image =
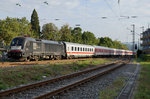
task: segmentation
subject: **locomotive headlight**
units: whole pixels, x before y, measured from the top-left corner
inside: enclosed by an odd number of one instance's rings
[[[20,58],[22,56],[21,52],[20,54]]]

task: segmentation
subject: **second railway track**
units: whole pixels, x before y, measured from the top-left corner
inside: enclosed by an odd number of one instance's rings
[[[64,62],[68,61],[66,62],[71,61],[83,61],[87,59],[71,59],[67,60],[69,59],[65,59],[63,60],[49,60],[41,61],[37,61],[23,62],[0,62],[0,67],[12,67],[26,65],[30,65],[43,64],[54,63],[58,63],[61,62],[59,63]],[[91,59],[90,57],[89,59]]]
[[[52,79],[44,81],[38,82],[40,83],[35,83],[33,84],[20,87],[4,91],[0,92],[0,97],[4,99],[11,99],[15,98],[20,99],[29,99],[34,98],[39,99],[47,97],[51,97],[56,95],[64,91],[84,83],[89,81],[95,78],[105,74],[111,71],[120,67],[126,63],[124,62],[114,62],[116,63],[112,63],[105,65],[103,65],[90,69],[75,73],[67,75]]]

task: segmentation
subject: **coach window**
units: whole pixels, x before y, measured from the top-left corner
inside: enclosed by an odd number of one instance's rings
[[[84,47],[83,50],[84,52]]]
[[[79,48],[78,46],[78,50],[79,52]]]
[[[75,48],[75,52],[77,50],[76,46]]]
[[[82,51],[82,47],[81,46],[80,51]]]
[[[74,48],[72,45],[72,50],[73,52]]]

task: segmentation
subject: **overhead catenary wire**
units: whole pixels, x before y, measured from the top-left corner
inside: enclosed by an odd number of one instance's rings
[[[114,16],[118,18],[119,17],[117,13],[115,12],[111,6],[107,1],[108,0],[104,0],[104,1],[108,7],[112,12],[114,15]],[[123,28],[122,22],[121,24],[120,20],[119,19],[119,21],[120,23]]]
[[[115,16],[115,17],[119,17],[118,16],[115,12],[107,1],[108,0],[104,0],[104,1],[108,7],[112,12]]]

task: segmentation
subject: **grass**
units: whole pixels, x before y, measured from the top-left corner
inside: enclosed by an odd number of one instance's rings
[[[133,62],[135,63],[139,62],[141,65],[141,69],[139,78],[137,82],[137,87],[134,95],[134,99],[150,99],[150,62],[141,60],[142,59],[138,59]],[[105,90],[104,90],[101,92],[100,93],[99,99],[113,99],[119,94],[117,94],[120,88],[123,87],[123,82],[120,80],[116,80],[116,81]]]
[[[125,78],[121,77],[122,78],[119,78],[116,80],[109,86],[104,90],[102,91],[100,91],[99,99],[115,99],[116,96],[118,96],[118,93],[123,86],[124,86],[124,82]]]
[[[135,95],[134,99],[150,99],[150,62],[140,62],[141,66],[140,76],[139,76],[137,89]]]
[[[113,60],[109,59],[88,59],[84,61],[69,62],[61,63],[56,63],[52,64],[52,63],[44,65],[38,65],[22,67],[8,68],[0,68],[0,90],[2,90],[16,86],[23,84],[27,84],[28,83],[38,81],[47,78],[56,77],[54,76],[68,74],[74,72],[85,69],[86,68],[92,67],[96,65],[105,63]]]

